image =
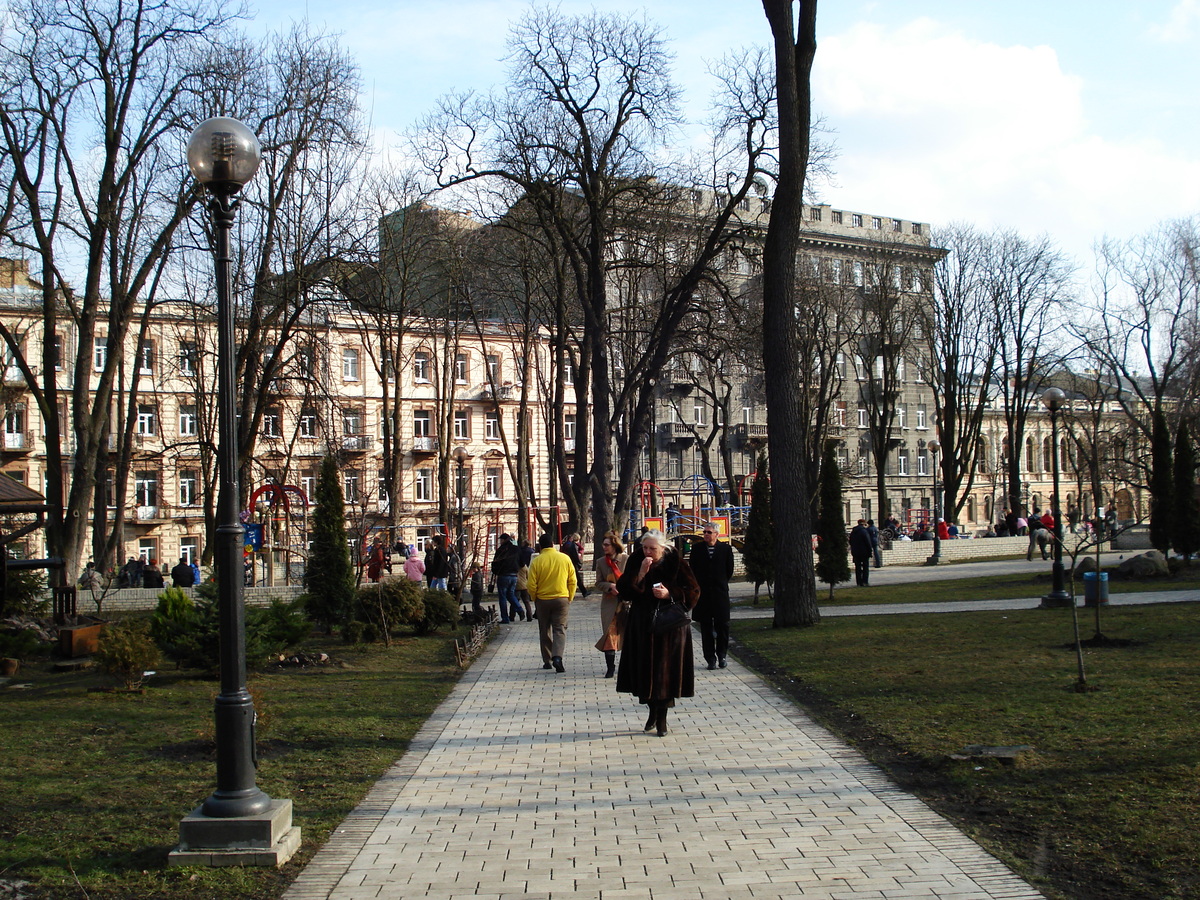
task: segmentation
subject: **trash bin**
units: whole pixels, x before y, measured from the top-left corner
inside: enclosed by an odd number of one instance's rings
[[[1109,603],[1108,584],[1108,573],[1090,571],[1083,574],[1084,592],[1084,605],[1092,607]]]

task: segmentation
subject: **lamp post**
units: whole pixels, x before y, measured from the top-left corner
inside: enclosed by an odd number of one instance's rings
[[[207,204],[215,235],[215,277],[218,333],[217,364],[218,465],[220,482],[214,559],[218,584],[220,691],[215,702],[217,788],[207,800],[180,824],[180,847],[172,853],[172,864],[279,864],[292,855],[299,844],[299,829],[291,826],[291,800],[273,800],[255,784],[254,703],[246,687],[245,619],[242,558],[243,530],[239,520],[238,454],[236,440],[235,355],[236,351],[232,294],[230,236],[237,204],[234,196],[252,178],[261,161],[261,149],[255,134],[240,121],[223,117],[205,120],[190,137],[186,157],[192,174],[211,194]]]
[[[927,445],[932,455],[933,461],[933,515],[934,519],[933,538],[933,553],[926,561],[926,565],[937,565],[940,561],[940,546],[941,540],[939,534],[938,521],[941,516],[941,505],[938,487],[938,454],[941,448],[938,440],[933,439]]]
[[[1043,392],[1042,401],[1049,412],[1051,421],[1051,444],[1053,491],[1052,502],[1052,514],[1054,518],[1053,579],[1052,591],[1042,598],[1041,608],[1059,608],[1074,605],[1074,599],[1065,589],[1063,558],[1063,534],[1060,492],[1060,484],[1058,434],[1058,413],[1066,399],[1066,395],[1060,388],[1050,387]]]
[[[461,555],[465,547],[465,515],[466,495],[464,470],[466,462],[471,459],[471,454],[464,446],[458,446],[452,451],[452,455],[457,465],[457,477],[456,481],[458,508],[458,548]]]

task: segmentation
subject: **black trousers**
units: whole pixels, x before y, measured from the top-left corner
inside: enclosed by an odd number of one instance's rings
[[[855,556],[854,560],[856,583],[859,586],[864,586],[869,584],[869,580],[871,556],[861,557]]]
[[[706,662],[712,663],[728,656],[729,630],[729,619],[715,619],[711,617],[704,617],[695,619],[700,631],[703,654]]]

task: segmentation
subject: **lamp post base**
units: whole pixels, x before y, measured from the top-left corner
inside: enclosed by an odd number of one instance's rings
[[[1075,605],[1073,596],[1068,593],[1064,590],[1059,591],[1053,591],[1042,597],[1039,607],[1043,609],[1054,608],[1069,608]]]
[[[200,806],[180,822],[180,844],[168,854],[168,864],[172,866],[280,866],[289,860],[300,847],[302,829],[292,824],[292,800],[273,800],[266,811],[261,814],[222,818],[204,815]]]

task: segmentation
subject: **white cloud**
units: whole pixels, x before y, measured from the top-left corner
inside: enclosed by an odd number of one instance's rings
[[[1090,131],[1083,100],[1084,80],[1063,70],[1052,47],[1001,46],[976,39],[925,18],[893,30],[864,23],[821,41],[814,76],[815,101],[834,129],[840,149],[836,187],[824,192],[831,203],[860,211],[935,222],[967,220],[985,227],[1010,226],[1026,233],[1048,233],[1076,256],[1085,256],[1092,242],[1103,234],[1128,235],[1161,219],[1182,215],[1200,206],[1200,161],[1137,135],[1108,141]]]
[[[1170,12],[1167,22],[1161,25],[1151,25],[1147,30],[1147,34],[1151,39],[1164,43],[1183,43],[1191,39],[1194,24],[1200,19],[1200,0],[1179,0]]]

